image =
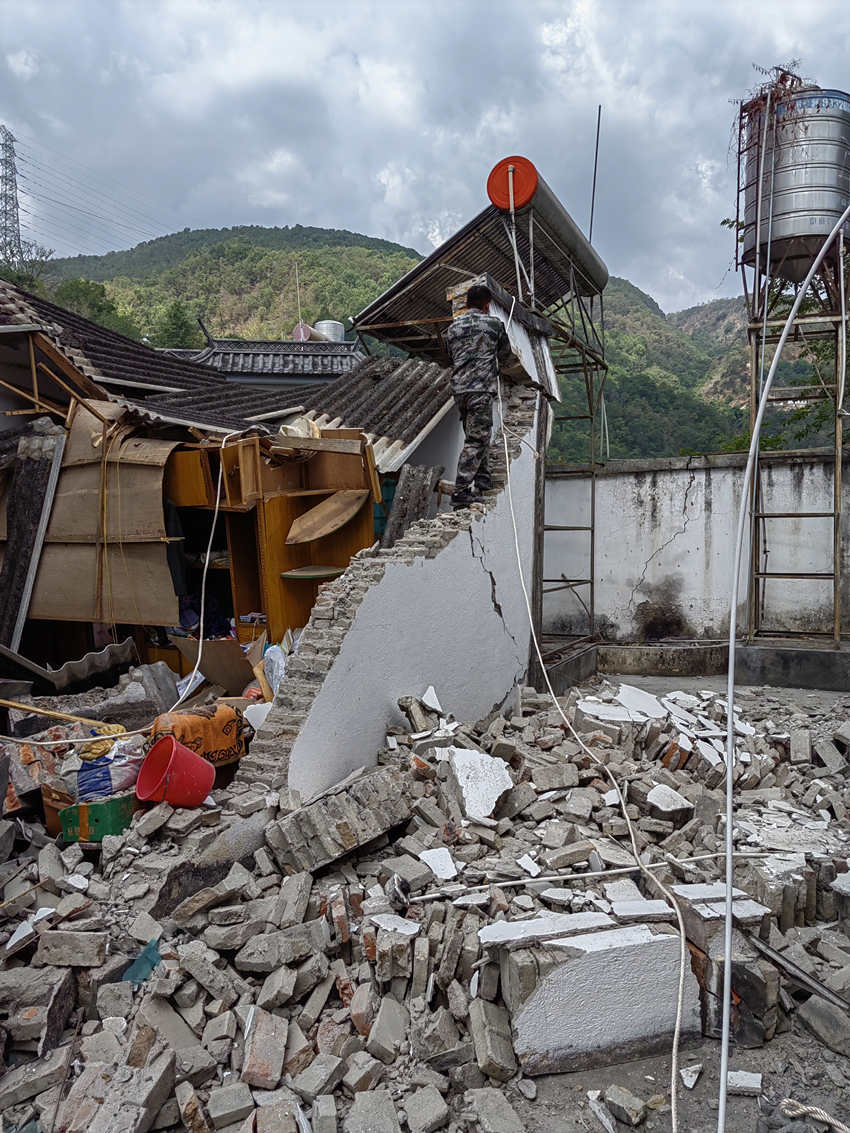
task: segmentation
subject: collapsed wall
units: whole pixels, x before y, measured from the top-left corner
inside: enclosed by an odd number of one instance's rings
[[[501,434],[498,428],[489,459],[495,488],[487,494],[484,509],[442,513],[414,524],[392,548],[358,553],[342,576],[321,588],[295,657],[291,658],[268,717],[239,768],[238,783],[296,791],[305,800],[332,786],[358,767],[373,764],[390,725],[402,722],[397,704],[399,697],[434,684],[444,709],[462,720],[482,717],[500,703],[526,672],[530,638],[528,618],[517,569],[514,534],[505,482],[506,469]],[[537,415],[537,394],[515,386],[506,404],[512,488],[525,581],[530,593],[532,583],[536,462],[533,450]]]

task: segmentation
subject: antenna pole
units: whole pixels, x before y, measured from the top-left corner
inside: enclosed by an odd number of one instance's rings
[[[600,136],[602,105],[598,104],[597,121],[592,186],[590,215],[588,241],[592,242],[597,176],[599,146]]]

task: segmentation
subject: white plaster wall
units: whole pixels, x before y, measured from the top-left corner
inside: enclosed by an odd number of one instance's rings
[[[488,713],[526,673],[530,637],[528,619],[518,575],[512,526],[506,489],[491,507],[472,522],[471,531],[460,533],[433,558],[417,557],[411,564],[389,560],[384,576],[371,587],[358,608],[355,619],[299,733],[290,755],[288,784],[306,798],[329,787],[360,766],[373,763],[389,724],[403,722],[396,703],[401,696],[421,694],[433,683],[444,709],[461,719],[474,720]],[[533,558],[534,457],[525,446],[511,464],[511,477],[525,579],[530,593]],[[533,426],[526,438],[533,443]]]
[[[654,635],[647,631],[647,617],[663,632],[653,636],[722,637],[728,630],[728,608],[732,554],[743,473],[742,462],[720,458],[695,458],[688,468],[661,461],[656,471],[646,467],[649,462],[621,462],[616,472],[602,474],[597,481],[596,534],[596,608],[600,632],[613,640],[643,640]],[[830,460],[816,456],[761,462],[765,510],[801,512],[831,510],[832,468]],[[768,571],[831,571],[832,519],[767,520]],[[832,628],[831,580],[768,580],[766,594],[764,628],[782,630],[826,630]],[[589,570],[589,540],[586,533],[547,533],[545,544],[545,577],[586,577]],[[579,525],[589,523],[589,483],[585,478],[547,479],[547,523]],[[545,596],[543,627],[571,632],[584,628],[586,620],[576,599],[566,590]],[[746,595],[747,566],[744,562],[739,595]]]
[[[457,408],[454,403],[445,416],[413,452],[406,462],[413,465],[434,467],[440,465],[445,469],[445,479],[454,480],[459,455],[463,446],[464,436]]]

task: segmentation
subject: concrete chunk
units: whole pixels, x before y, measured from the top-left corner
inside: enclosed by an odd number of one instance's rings
[[[319,1095],[332,1092],[341,1081],[345,1071],[345,1065],[342,1059],[329,1054],[319,1054],[313,1060],[310,1065],[295,1077],[291,1083],[292,1090],[305,1100],[308,1104],[312,1104]]]
[[[344,1133],[401,1133],[395,1106],[388,1091],[382,1089],[369,1092],[361,1092],[356,1095],[352,1108],[345,1120],[343,1127]]]
[[[394,1061],[402,1044],[406,1039],[409,1017],[408,1010],[390,996],[384,996],[382,1000],[376,1017],[372,1025],[366,1046],[370,1054],[388,1064]]]
[[[246,1084],[240,1082],[230,1085],[216,1088],[211,1092],[207,1108],[215,1129],[220,1129],[238,1122],[252,1114],[255,1108],[250,1089]]]
[[[674,1029],[678,981],[679,938],[675,933],[653,933],[647,925],[635,925],[555,940],[524,952],[502,953],[502,991],[512,1019],[514,1050],[526,1075],[571,1071],[667,1050]],[[689,965],[686,974],[682,1035],[695,1037],[701,1033],[699,990]]]
[[[744,1096],[757,1097],[761,1094],[762,1084],[762,1073],[738,1070],[727,1072],[727,1081],[728,1093],[733,1096]]]
[[[612,1085],[607,1088],[604,1096],[606,1105],[617,1120],[631,1126],[637,1126],[646,1118],[647,1108],[643,1101],[628,1090],[618,1085]]]
[[[473,999],[469,1006],[470,1029],[475,1049],[477,1063],[483,1073],[499,1081],[507,1081],[516,1071],[517,1065],[512,1044],[510,1019],[506,1010],[496,1004],[480,999]]]
[[[507,1100],[501,1090],[488,1087],[468,1090],[464,1096],[465,1107],[477,1120],[481,1133],[526,1133],[526,1128],[516,1112]]]
[[[0,1113],[33,1097],[48,1090],[62,1079],[64,1075],[69,1051],[67,1045],[55,1049],[42,1059],[24,1064],[12,1070],[7,1071],[0,1081]]]
[[[448,1107],[440,1092],[433,1086],[425,1086],[405,1099],[405,1108],[408,1118],[408,1127],[412,1133],[434,1133],[443,1128],[449,1122],[450,1112]]]
[[[109,934],[105,932],[79,932],[63,930],[47,930],[41,934],[35,957],[37,963],[62,967],[100,967],[106,959],[109,938]]]

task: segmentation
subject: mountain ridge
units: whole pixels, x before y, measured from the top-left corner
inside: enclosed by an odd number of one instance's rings
[[[272,228],[249,226],[184,231],[101,257],[72,257],[47,263],[46,286],[74,293],[74,271],[94,281],[116,316],[159,345],[196,345],[202,340],[193,320],[199,316],[214,337],[288,339],[298,319],[334,318],[344,321],[359,312],[423,258],[415,249],[358,233],[295,225]],[[661,456],[738,447],[745,441],[749,382],[744,298],[720,299],[666,314],[652,296],[627,280],[613,275],[604,294],[606,352],[609,368],[605,399],[611,457]],[[554,432],[550,456],[557,461],[584,459],[580,430],[560,424]],[[171,327],[185,336],[185,341],[166,341]],[[565,406],[574,399],[574,391],[564,388]],[[799,360],[784,365],[806,368]]]

